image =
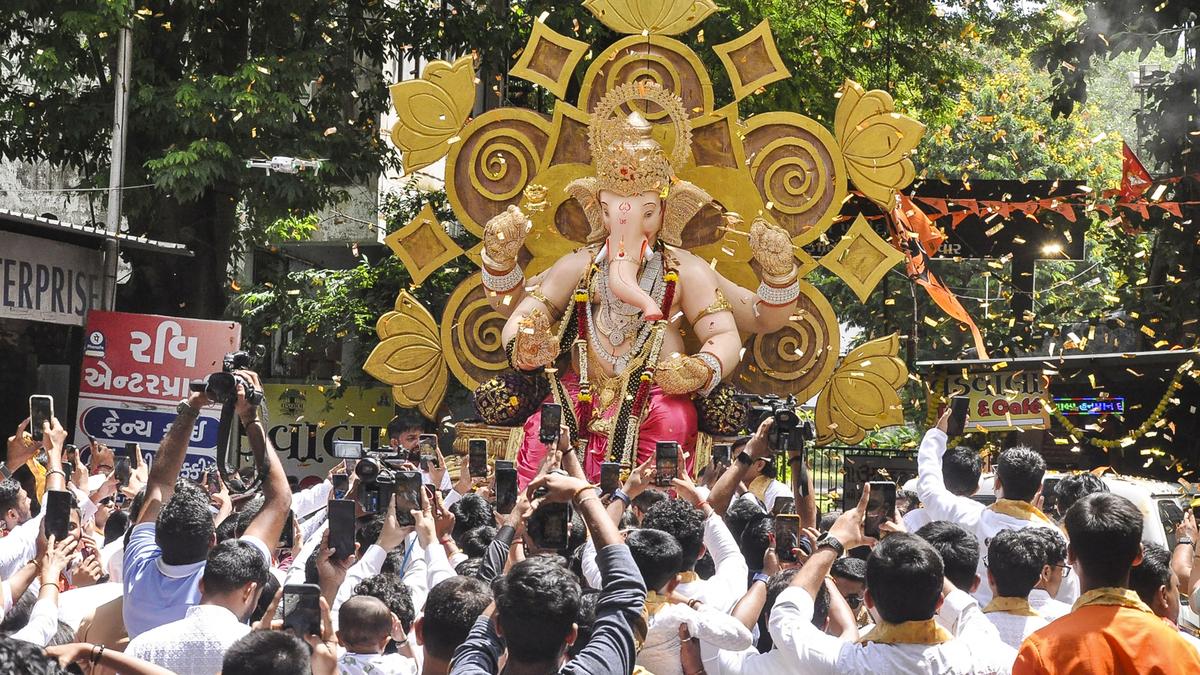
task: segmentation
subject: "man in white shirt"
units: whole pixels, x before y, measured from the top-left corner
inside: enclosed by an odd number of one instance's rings
[[[366,595],[356,595],[345,602],[341,609],[342,620],[337,631],[338,638],[345,650],[338,658],[338,671],[343,675],[411,675],[417,673],[414,660],[395,653],[383,654],[384,649],[395,631],[394,623],[398,620],[383,602],[377,598]]]
[[[209,552],[200,583],[201,603],[188,608],[184,618],[141,633],[128,644],[125,653],[181,675],[214,675],[220,672],[225,652],[251,629],[245,622],[255,608],[269,573],[268,565],[256,548],[243,540],[231,539],[218,544]]]
[[[955,588],[944,578],[941,558],[931,546],[919,537],[905,533],[891,534],[875,546],[868,561],[866,603],[880,618],[876,626],[857,643],[844,641],[821,631],[811,623],[815,599],[834,561],[846,549],[874,543],[863,535],[862,520],[869,489],[858,506],[840,516],[792,581],[792,585],[780,594],[770,615],[769,630],[777,648],[790,656],[790,667],[784,672],[846,674],[913,673],[999,673],[1011,666],[994,646],[999,641],[996,631],[969,595]],[[947,623],[957,626],[953,635],[933,619],[939,613]]]
[[[493,601],[491,586],[475,578],[455,576],[433,586],[428,594],[423,613],[414,624],[413,637],[420,649],[422,675],[448,675],[455,648],[465,641],[475,621]]]
[[[1029,595],[1029,602],[1032,608],[1039,612],[1047,621],[1053,621],[1071,611],[1071,605],[1057,599],[1061,589],[1074,572],[1067,562],[1067,553],[1066,542],[1057,533],[1045,528],[1025,528],[1028,532],[1039,540],[1044,554],[1043,565],[1038,582]]]
[[[993,596],[988,605],[982,611],[997,629],[1001,640],[1015,651],[1029,634],[1047,625],[1049,621],[1030,605],[1027,597],[1040,577],[1043,565],[1044,556],[1040,539],[1026,530],[1004,530],[993,537],[989,545],[987,559],[988,580]]]
[[[945,432],[950,412],[948,408],[936,426],[925,434],[918,453],[918,492],[924,505],[933,519],[954,522],[976,535],[982,551],[999,531],[1035,526],[1049,528],[1057,532],[1057,527],[1031,503],[1040,491],[1046,463],[1042,456],[1026,447],[1016,447],[1004,450],[996,464],[995,485],[996,502],[988,507],[970,498],[955,495],[947,489],[942,473],[942,457],[946,450],[947,437]],[[991,599],[991,591],[987,584],[981,584],[975,594],[976,600],[985,605]],[[981,561],[977,572],[982,579],[986,575]]]
[[[31,501],[27,493],[17,480],[11,478],[0,481],[0,526],[6,535],[19,525],[28,521],[31,516]]]
[[[943,479],[946,489],[953,494],[964,497],[972,497],[978,490],[982,467],[982,462],[977,450],[963,446],[957,446],[944,452],[941,462]],[[902,516],[907,531],[914,532],[934,520],[927,508],[922,507],[908,511]]]

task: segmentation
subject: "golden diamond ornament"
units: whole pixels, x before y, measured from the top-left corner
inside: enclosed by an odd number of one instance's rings
[[[863,303],[879,282],[890,269],[904,260],[904,255],[882,238],[872,229],[860,213],[851,227],[836,245],[820,260],[820,264],[838,276],[847,284]]]
[[[517,62],[509,72],[510,75],[521,78],[545,88],[560,99],[565,98],[572,73],[589,48],[588,44],[558,33],[541,21],[537,21],[526,45]]]
[[[768,84],[790,77],[790,72],[784,64],[774,41],[768,21],[764,20],[753,29],[729,42],[713,47],[713,51],[718,55],[728,73],[733,89],[734,100],[738,101]]]
[[[385,238],[385,242],[404,264],[412,279],[414,285],[419,285],[431,274],[442,266],[463,253],[463,249],[448,236],[438,220],[430,205],[426,204],[414,219],[408,224]]]

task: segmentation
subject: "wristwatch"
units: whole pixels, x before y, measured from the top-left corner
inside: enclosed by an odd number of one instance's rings
[[[840,541],[826,532],[817,539],[816,546],[818,550],[822,548],[831,548],[839,558],[845,553],[845,547]]]
[[[740,464],[744,466],[750,466],[753,462],[753,460],[749,453],[743,450],[736,456],[736,461]]]
[[[751,583],[760,581],[765,584],[769,584],[770,580],[770,576],[760,571],[761,572],[757,572],[753,575]]]
[[[194,418],[198,416],[200,411],[193,407],[188,400],[184,399],[179,402],[176,409],[177,415],[189,415]]]
[[[1176,546],[1183,544],[1191,545],[1195,549],[1195,543],[1191,538],[1187,537],[1180,537],[1176,542]]]

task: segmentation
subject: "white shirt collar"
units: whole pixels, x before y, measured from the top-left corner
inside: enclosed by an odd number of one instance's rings
[[[204,569],[207,560],[203,560],[188,564],[174,565],[164,563],[162,557],[160,556],[155,559],[157,568],[164,576],[174,579],[180,579],[189,577]]]

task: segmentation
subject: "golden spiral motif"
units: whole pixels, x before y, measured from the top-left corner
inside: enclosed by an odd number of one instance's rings
[[[452,205],[466,228],[477,236],[481,236],[483,224],[510,205],[520,203],[522,192],[540,170],[540,159],[548,141],[548,121],[532,111],[505,109],[490,111],[473,120],[463,131],[461,139],[452,146],[447,162],[446,190]]]
[[[794,395],[799,401],[806,401],[818,392],[836,365],[840,349],[840,334],[838,324],[832,308],[820,291],[810,284],[800,281],[801,292],[793,318],[785,327],[771,334],[754,336],[747,345],[742,362],[732,381],[738,387],[752,393],[765,394]]]
[[[506,319],[490,307],[485,296],[481,274],[477,272],[463,280],[450,296],[443,311],[440,329],[441,344],[450,370],[468,389],[475,389],[480,383],[489,379],[507,367],[507,360],[502,341],[502,332]]]
[[[712,110],[713,96],[711,80],[695,53],[676,40],[658,35],[647,37],[636,35],[617,41],[595,59],[584,78],[584,86],[579,99],[581,107],[591,112],[607,92],[624,84],[644,79],[655,82],[682,99],[684,108],[690,117],[696,117]],[[639,103],[633,104],[652,122],[665,117],[665,112],[653,104]],[[627,104],[624,108],[626,114],[634,109]]]
[[[794,113],[775,112],[757,115],[749,119],[744,141],[752,179],[777,222],[802,244],[813,240],[830,225],[839,211],[847,190],[844,163],[831,134],[811,119]]]

